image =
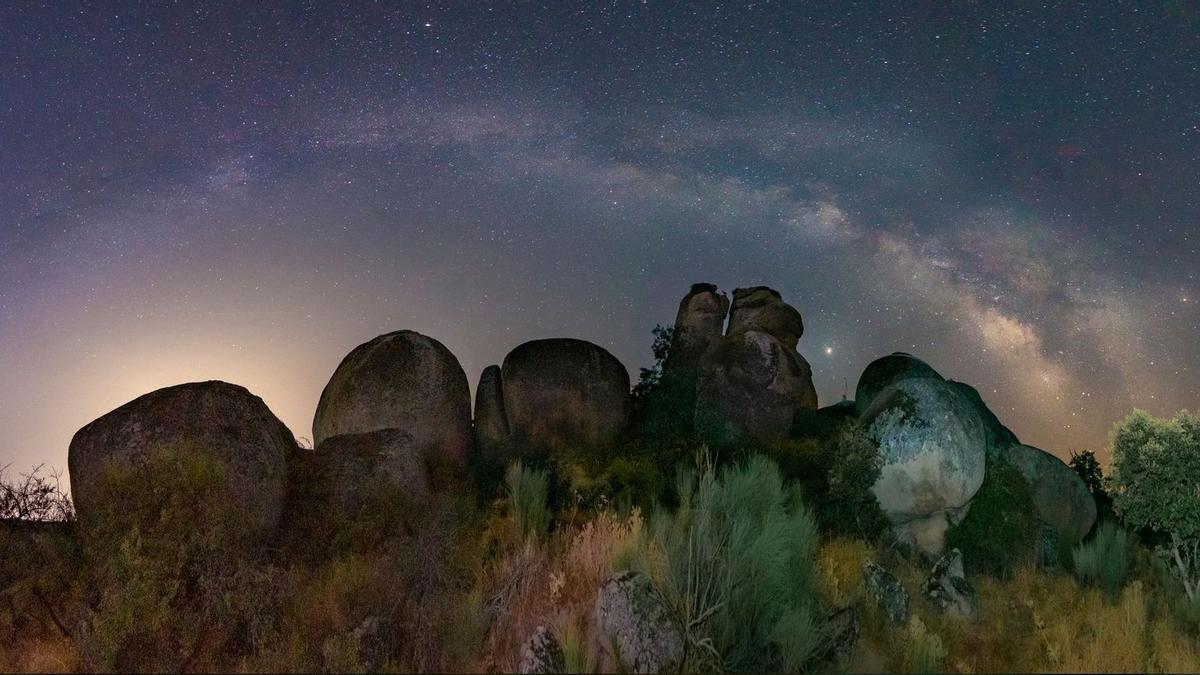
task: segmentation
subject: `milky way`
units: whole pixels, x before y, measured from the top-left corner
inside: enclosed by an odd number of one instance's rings
[[[634,372],[650,360],[651,328],[672,321],[677,302],[692,282],[773,286],[803,313],[807,330],[799,348],[812,363],[822,404],[836,402],[873,358],[898,350],[915,353],[952,378],[972,383],[1023,440],[1056,452],[1104,448],[1109,427],[1135,406],[1161,414],[1196,405],[1200,396],[1200,227],[1200,22],[1195,2],[1092,3],[1075,8],[872,3],[622,3],[602,5],[296,3],[275,6],[16,3],[0,14],[0,464],[64,466],[69,437],[81,425],[143,392],[183,381],[225,378],[258,392],[298,436],[307,436],[319,391],[345,352],[377,334],[408,327],[441,339],[460,359],[471,380],[522,340],[555,336],[585,337],[610,349]]]

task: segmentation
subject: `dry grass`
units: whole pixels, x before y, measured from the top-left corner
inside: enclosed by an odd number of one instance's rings
[[[478,664],[479,670],[509,672],[515,671],[523,645],[539,624],[546,624],[561,638],[569,627],[587,634],[597,589],[605,578],[614,572],[614,562],[630,548],[642,530],[642,519],[636,508],[628,519],[622,519],[610,512],[602,512],[580,526],[557,531],[541,547],[514,546],[494,564],[488,575],[491,592],[487,603],[494,616],[483,654]]]

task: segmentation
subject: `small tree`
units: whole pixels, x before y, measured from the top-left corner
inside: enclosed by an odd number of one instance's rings
[[[1086,450],[1078,453],[1072,451],[1069,465],[1080,478],[1092,496],[1097,508],[1097,523],[1101,522],[1105,517],[1113,513],[1112,500],[1105,488],[1102,468],[1094,452]]]
[[[1156,418],[1143,411],[1137,410],[1115,426],[1112,437],[1114,463],[1109,483],[1116,513],[1129,525],[1139,528],[1147,527],[1170,536],[1169,550],[1176,574],[1182,583],[1188,598],[1194,602],[1200,594],[1200,417],[1183,411],[1173,418]]]

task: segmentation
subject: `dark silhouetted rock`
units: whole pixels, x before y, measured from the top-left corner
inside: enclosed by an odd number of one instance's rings
[[[146,394],[91,422],[76,433],[69,446],[68,463],[74,500],[81,526],[86,527],[93,517],[121,518],[124,512],[119,504],[99,504],[100,483],[107,463],[136,471],[146,466],[147,460],[161,453],[207,452],[223,463],[229,498],[244,517],[249,534],[263,538],[274,535],[279,524],[288,480],[288,464],[299,451],[293,435],[270,411],[263,400],[242,387],[217,381],[176,385]]]
[[[475,449],[484,464],[490,467],[504,466],[509,458],[509,431],[504,402],[500,365],[490,365],[483,370],[476,390],[474,412],[474,427]]]
[[[1078,474],[1059,458],[1040,449],[1026,445],[1017,445],[1008,449],[1007,455],[1029,483],[1032,499],[1040,519],[1055,530],[1059,540],[1075,543],[1081,540],[1091,529],[1097,517],[1095,501]]]
[[[517,672],[521,674],[549,674],[565,672],[565,657],[561,644],[551,631],[544,626],[538,626],[523,648]]]
[[[903,542],[915,545],[928,555],[941,554],[948,515],[953,520],[962,518],[965,507],[980,487],[984,479],[986,451],[984,428],[974,405],[958,388],[940,379],[918,377],[899,380],[879,392],[861,419],[872,437],[878,441],[883,462],[881,474],[873,489],[882,509],[894,525],[893,530]]]
[[[712,444],[723,445],[748,440],[764,440],[785,437],[790,433],[799,411],[816,411],[817,399],[809,364],[793,349],[766,333],[757,331],[742,331],[725,336],[711,347],[702,359],[696,394],[696,428],[701,437]]]
[[[415,447],[427,455],[464,460],[471,442],[471,400],[466,376],[456,357],[438,341],[412,331],[399,331],[380,336],[357,347],[344,358],[322,393],[313,424],[314,443],[318,446],[327,439],[338,435],[362,433],[384,429],[400,429],[410,434]]]
[[[919,359],[906,353],[897,352],[876,360],[869,364],[860,377],[855,389],[855,399],[856,409],[861,417],[874,401],[877,395],[886,388],[902,380],[916,378],[929,378],[939,380],[944,379],[934,369]]]
[[[902,584],[891,572],[871,561],[865,561],[862,568],[862,576],[865,590],[893,624],[902,625],[907,622],[908,614],[908,593]]]
[[[415,445],[410,434],[398,429],[385,429],[359,434],[344,434],[324,440],[314,453],[315,474],[327,508],[332,508],[335,513],[347,518],[355,515],[370,491],[378,486],[393,488],[410,497],[419,500],[427,498],[431,493],[430,481],[424,457]]]
[[[989,455],[995,457],[1012,447],[1021,444],[1014,433],[1001,423],[997,417],[986,404],[977,390],[973,387],[965,383],[950,381],[952,385],[958,388],[975,406],[984,425],[986,444]]]
[[[518,346],[505,357],[501,373],[502,400],[512,444],[543,449],[566,448],[586,448],[601,449],[613,447],[628,428],[631,403],[628,371],[616,358],[599,346],[582,340],[562,338],[531,341]]]
[[[729,309],[729,300],[715,285],[702,283],[693,285],[690,291],[680,302],[674,326],[674,333],[667,370],[680,374],[693,373],[698,368],[700,359],[713,341],[721,337],[724,330],[725,319]]]
[[[609,577],[602,585],[597,596],[592,624],[593,644],[600,656],[599,672],[620,672],[653,673],[675,671],[681,666],[684,653],[682,633],[652,589],[648,578],[636,572],[624,572]]]
[[[925,585],[925,593],[932,606],[939,610],[962,618],[973,619],[978,617],[979,609],[978,597],[974,588],[965,577],[961,554],[958,549],[953,549],[936,562]]]
[[[770,335],[791,350],[795,350],[799,340],[803,333],[803,323],[799,311],[784,302],[778,292],[765,286],[735,289],[729,315],[729,324],[726,334],[731,335],[743,332],[756,331]]]

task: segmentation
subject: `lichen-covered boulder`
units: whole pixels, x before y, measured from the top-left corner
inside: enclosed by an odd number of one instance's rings
[[[803,323],[799,311],[783,301],[780,294],[773,289],[763,286],[734,289],[733,300],[729,313],[729,324],[726,334],[731,335],[742,332],[755,331],[770,335],[790,349],[794,351],[803,332]]]
[[[965,577],[961,554],[957,547],[939,558],[932,568],[931,573],[925,584],[925,593],[931,605],[936,609],[964,619],[973,619],[979,616],[979,601],[975,589]]]
[[[631,403],[628,371],[611,353],[596,345],[582,340],[561,338],[530,341],[514,348],[504,359],[500,377],[503,406],[511,442],[522,447],[543,449],[570,448],[604,449],[614,447],[629,425]]]
[[[902,583],[889,571],[872,561],[865,561],[862,568],[862,578],[866,592],[875,602],[893,624],[903,625],[907,622],[908,614],[908,594]]]
[[[421,451],[459,460],[466,458],[472,435],[470,393],[465,373],[455,356],[437,340],[412,331],[403,330],[380,336],[355,348],[340,363],[321,395],[313,425],[314,443],[318,446],[330,437],[388,429],[400,429],[410,434],[415,447]]]
[[[675,671],[680,667],[684,655],[682,630],[674,622],[651,587],[648,579],[643,574],[627,571],[609,577],[602,585],[597,595],[592,624],[593,637],[592,643],[600,657],[599,672],[620,672],[653,673]]]
[[[702,358],[696,391],[696,430],[703,439],[719,446],[747,440],[783,438],[791,432],[799,412],[817,410],[817,397],[809,364],[798,352],[765,332],[750,330],[730,334],[716,342]]]
[[[860,377],[855,389],[855,405],[859,415],[864,414],[881,391],[895,383],[906,379],[923,378],[942,380],[942,376],[925,362],[907,353],[897,352],[877,359],[868,365]]]
[[[984,425],[986,446],[990,456],[995,457],[1012,447],[1021,443],[1013,432],[1001,423],[997,417],[984,402],[978,390],[971,386],[962,382],[950,381],[952,385],[956,387],[970,400],[977,410]]]
[[[728,297],[713,284],[702,283],[692,285],[691,290],[680,302],[675,321],[669,361],[667,368],[675,373],[694,373],[702,356],[714,340],[719,339],[723,335],[725,319],[730,305]]]
[[[544,626],[538,626],[523,648],[517,672],[523,675],[546,674],[553,674],[565,672],[565,655],[560,642],[550,630]]]
[[[508,460],[508,450],[509,431],[504,402],[500,365],[490,365],[482,371],[475,395],[474,416],[474,430],[475,450],[484,465],[491,467],[503,466]]]
[[[392,489],[416,501],[427,499],[431,492],[430,478],[425,459],[408,432],[397,429],[385,429],[358,434],[344,434],[325,439],[312,455],[313,471],[323,508],[331,509],[339,517],[350,518],[357,514],[371,490],[382,488]]]
[[[1057,457],[1037,448],[1026,445],[1017,445],[1007,449],[1007,456],[1020,471],[1029,484],[1033,502],[1041,520],[1054,529],[1058,540],[1074,543],[1079,541],[1090,531],[1097,517],[1095,502],[1082,480],[1075,471]]]
[[[78,430],[69,445],[68,464],[73,495],[81,527],[87,528],[97,516],[120,519],[126,514],[120,504],[102,503],[102,483],[109,468],[137,472],[145,469],[149,461],[166,453],[208,453],[220,463],[227,497],[241,515],[250,538],[265,539],[275,534],[281,517],[288,476],[288,464],[299,451],[293,435],[260,398],[239,386],[215,380],[167,387],[142,396],[110,412]]]
[[[861,418],[870,436],[879,443],[883,464],[880,476],[872,490],[900,538],[930,554],[940,554],[948,515],[952,521],[961,518],[966,507],[983,482],[986,456],[985,431],[975,407],[959,389],[940,379],[918,377],[900,380],[880,391]]]

